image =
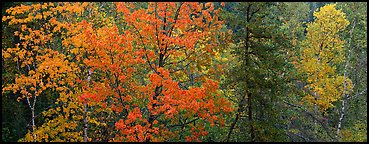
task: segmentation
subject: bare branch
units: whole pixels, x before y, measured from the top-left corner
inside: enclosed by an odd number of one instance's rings
[[[333,136],[330,135],[331,132],[330,132],[328,128],[327,128],[325,123],[320,120],[322,119],[320,119],[315,116],[314,115],[314,114],[305,109],[300,106],[292,104],[284,100],[283,101],[284,103],[290,106],[298,108],[313,118],[314,120],[318,121],[327,133],[329,137],[333,140],[334,139]]]

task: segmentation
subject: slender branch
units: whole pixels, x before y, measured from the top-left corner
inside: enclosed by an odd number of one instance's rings
[[[172,32],[177,22],[177,21],[181,7],[182,6],[184,2],[181,2],[181,3],[177,10],[176,11],[175,17],[173,25],[169,31],[169,37],[173,36],[172,35]],[[167,54],[168,43],[167,42],[165,48],[164,52],[164,56]],[[170,55],[168,54],[166,58],[164,58],[164,62]]]
[[[156,32],[155,35],[156,33],[157,42],[157,46],[160,47],[159,35],[157,34],[159,33],[158,30],[158,25],[157,21],[155,21],[155,28]],[[156,4],[155,7],[155,14],[154,17],[155,15],[155,20],[158,20],[157,19],[157,3],[154,4]]]
[[[178,124],[168,126],[166,127],[171,128],[185,125],[195,122],[195,121],[201,119],[198,117],[190,121],[184,123]]]
[[[116,87],[115,88],[116,92],[118,93],[120,102],[121,102],[123,111],[127,114],[128,114],[128,113],[125,108],[125,105],[123,101],[121,92],[118,88],[119,85],[118,76],[114,73]]]
[[[292,134],[298,136],[298,137],[303,139],[305,142],[309,142],[310,140],[302,135],[298,134],[290,133],[289,131],[288,135],[290,137],[289,135]]]
[[[230,138],[230,137],[237,122],[240,117],[240,108],[239,106],[238,111],[234,120],[230,127],[229,131],[227,135],[226,142],[229,142]]]
[[[195,61],[191,61],[187,63],[187,64],[182,67],[178,69],[176,69],[172,71],[169,72],[174,73],[178,71],[183,70],[189,66],[192,62],[193,62]]]
[[[284,100],[283,101],[284,103],[290,106],[298,108],[303,111],[310,116],[315,120],[319,122],[324,129],[328,135],[333,141],[334,137],[330,135],[330,132],[326,126],[327,125],[318,118],[313,115],[315,114],[313,114],[300,106],[292,104]]]
[[[185,118],[184,122],[184,123],[180,120],[180,122],[182,125],[179,139],[181,140],[183,136],[183,133],[185,126],[184,124],[185,122],[186,124],[186,122],[188,118]]]
[[[145,56],[147,60],[148,65],[150,66],[151,70],[154,70],[152,71],[158,74],[160,74],[155,70],[157,69],[154,69],[148,57],[147,53],[147,49],[145,44],[144,43],[142,35],[140,33],[137,28],[133,25],[134,28],[137,33],[138,34],[141,41],[143,45],[145,53]]]
[[[353,96],[349,96],[345,99],[350,100],[352,98],[354,98],[365,93],[367,90],[367,88],[364,89],[364,90],[357,94]]]
[[[184,2],[181,2],[181,3],[177,10],[176,11],[175,17],[173,25],[170,30],[169,33],[169,38],[172,34],[172,32],[174,28],[178,18],[180,9],[181,9],[181,5],[182,6]]]
[[[182,82],[178,82],[179,86],[187,90],[189,90],[189,88],[181,83]]]
[[[187,55],[189,56],[185,56],[187,57],[183,59],[176,62],[174,63],[178,64],[179,64],[185,61],[191,56],[192,56],[192,53],[195,53],[193,52],[189,54]],[[168,65],[175,64],[173,63],[175,62],[171,62],[166,65]]]

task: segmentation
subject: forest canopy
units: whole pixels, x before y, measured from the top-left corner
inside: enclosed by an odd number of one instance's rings
[[[213,142],[366,142],[367,136],[367,3],[363,2],[2,2],[2,142],[192,142],[196,141]]]

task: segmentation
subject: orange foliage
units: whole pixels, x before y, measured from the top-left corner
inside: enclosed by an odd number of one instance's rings
[[[55,5],[51,3],[44,3],[49,9],[44,11],[46,16],[50,17],[47,24],[47,29],[33,30],[22,25],[22,30],[31,32],[29,36],[20,37],[24,40],[24,48],[35,36],[34,43],[41,43],[52,40],[52,33],[61,33],[64,54],[52,51],[50,47],[45,47],[46,55],[37,59],[41,64],[33,71],[29,71],[29,75],[34,75],[47,70],[51,78],[58,77],[63,73],[70,72],[74,74],[72,78],[75,82],[66,81],[56,84],[61,86],[66,83],[73,85],[72,89],[76,91],[79,107],[82,108],[84,104],[109,113],[115,113],[119,119],[115,124],[115,129],[119,131],[111,141],[161,141],[171,138],[176,140],[179,131],[172,128],[179,126],[191,127],[192,135],[186,138],[187,141],[200,141],[200,137],[209,134],[205,130],[203,124],[199,127],[188,123],[190,119],[196,123],[198,119],[208,122],[213,126],[215,122],[225,125],[220,113],[227,113],[232,111],[230,102],[218,94],[219,76],[213,75],[214,73],[223,74],[221,66],[214,63],[214,56],[218,55],[226,47],[220,42],[227,39],[225,33],[220,31],[224,22],[218,19],[219,9],[215,9],[213,3],[202,4],[193,2],[169,3],[160,2],[156,3],[148,3],[148,8],[142,8],[133,3],[126,3],[116,2],[116,10],[122,17],[104,23],[111,23],[99,27],[91,20],[87,18],[81,21],[75,20],[74,15],[82,16],[86,13],[86,9],[93,9],[90,3],[59,3]],[[9,24],[25,23],[30,19],[40,19],[39,15],[29,17],[25,19],[14,19],[14,15],[30,11],[32,9],[37,10],[45,7],[37,4],[30,6],[23,6],[7,10],[12,16],[3,17],[3,21],[10,19]],[[7,50],[6,56],[13,51],[17,52],[19,56],[16,60],[26,57],[28,53],[20,50],[19,47]],[[25,78],[22,80],[38,85],[43,82]],[[60,21],[55,17],[59,12],[66,21]],[[18,90],[19,85],[15,85],[8,89]],[[55,55],[53,59],[46,63],[47,57]],[[47,67],[51,65],[60,66],[59,69]],[[122,23],[125,27],[118,26],[113,23]],[[100,19],[90,14],[91,19]],[[43,83],[57,87],[53,83]],[[90,73],[87,79],[86,68]],[[91,122],[99,118],[90,118]],[[23,35],[19,31],[16,35]],[[100,112],[96,111],[91,111],[96,114]]]

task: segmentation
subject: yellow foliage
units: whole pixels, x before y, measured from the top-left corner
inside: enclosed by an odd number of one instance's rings
[[[301,42],[302,54],[300,63],[294,63],[300,73],[305,73],[307,79],[308,85],[306,88],[310,89],[314,95],[310,95],[306,98],[311,105],[316,104],[322,112],[329,108],[333,107],[332,103],[341,99],[343,92],[344,77],[337,73],[336,71],[335,65],[342,64],[345,60],[344,45],[345,41],[341,40],[337,32],[344,30],[349,25],[349,21],[346,18],[344,13],[340,10],[335,9],[335,4],[329,4],[322,7],[314,13],[315,18],[316,18],[314,22],[308,24],[306,39]],[[352,86],[350,79],[346,77],[347,85],[346,91],[348,91]]]

